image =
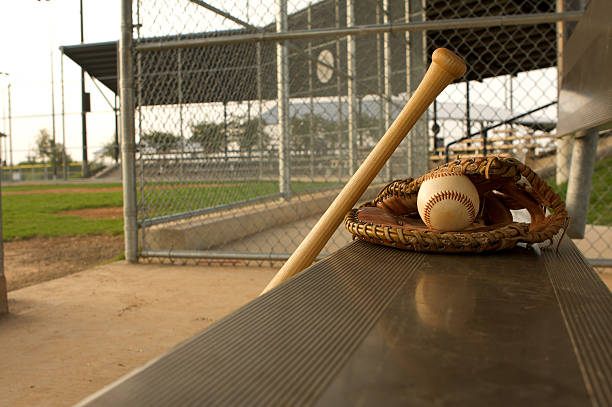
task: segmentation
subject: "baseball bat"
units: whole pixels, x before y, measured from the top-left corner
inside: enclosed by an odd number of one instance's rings
[[[346,213],[353,207],[403,139],[419,118],[447,85],[464,75],[467,67],[461,58],[449,50],[442,48],[437,48],[432,55],[432,62],[420,84],[398,116],[342,190],[306,237],[265,288],[262,294],[272,289],[302,271],[312,263],[343,220]]]

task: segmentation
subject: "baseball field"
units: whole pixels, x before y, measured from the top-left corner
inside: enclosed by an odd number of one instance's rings
[[[9,291],[76,272],[94,265],[122,258],[123,246],[123,220],[121,183],[80,183],[76,184],[58,184],[2,186],[3,235],[5,254],[5,270]],[[139,198],[146,199],[148,209],[147,216],[152,217],[237,202],[274,194],[278,192],[278,184],[272,181],[256,182],[249,181],[206,184],[169,184],[161,183],[147,186],[139,192]],[[296,182],[291,185],[296,193],[330,187],[331,183]]]
[[[277,270],[269,267],[220,267],[153,265],[133,265],[111,261],[121,258],[123,250],[122,192],[120,184],[105,184],[4,186],[2,196],[4,227],[5,269],[9,287],[10,314],[1,320],[0,338],[5,350],[4,363],[7,369],[0,369],[0,405],[28,406],[33,405],[69,405],[108,384],[204,328],[239,306],[256,297]],[[219,205],[234,199],[247,199],[276,192],[276,184],[272,183],[243,185],[216,183],[205,188],[211,203]],[[604,172],[594,178],[591,212],[589,216],[612,224],[609,213],[600,211],[599,201],[610,199],[612,179]],[[186,185],[172,189],[162,184],[146,189],[161,202],[171,202],[187,194],[195,205],[195,194],[201,195],[203,186]],[[298,188],[308,189],[327,186],[303,183]],[[597,172],[606,167],[598,165]]]

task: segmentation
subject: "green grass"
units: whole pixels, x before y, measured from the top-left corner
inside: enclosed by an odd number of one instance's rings
[[[2,185],[2,191],[10,192],[46,190],[51,189],[72,189],[76,188],[83,189],[101,189],[121,187],[121,183],[106,183],[102,184],[47,184],[25,185],[14,186],[8,185]]]
[[[123,224],[123,219],[85,219],[75,216],[59,215],[55,213],[63,211],[90,208],[118,206],[122,205],[122,192],[72,193],[67,192],[60,194],[39,194],[3,195],[2,199],[3,221],[3,233],[4,241],[39,236],[86,235],[107,233],[114,234],[122,234]]]
[[[96,189],[121,186],[117,184],[44,184],[27,186],[12,186],[2,187],[3,191],[32,191],[50,189],[65,189],[66,193],[3,194],[2,199],[3,221],[3,236],[5,241],[40,236],[86,235],[99,234],[121,234],[123,230],[123,219],[85,219],[76,216],[58,215],[58,212],[90,208],[122,206],[122,191],[96,191]],[[146,216],[148,218],[173,214],[242,201],[278,193],[278,182],[246,182],[226,182],[194,187],[192,182],[181,185],[158,184],[159,189],[149,185],[144,191],[144,195],[139,197],[139,202],[143,202],[147,209]],[[295,193],[319,190],[336,186],[334,183],[294,182],[291,187]],[[80,193],[71,193],[70,188],[89,188],[92,192]]]
[[[596,161],[592,183],[587,219],[587,223],[592,224],[612,226],[612,157]],[[554,179],[549,179],[548,181],[564,200],[566,199],[567,183],[558,186],[554,186]]]
[[[202,208],[208,208],[273,195],[278,193],[278,183],[273,181],[257,182],[244,182],[212,184],[207,186],[196,187],[190,186],[174,188],[156,188],[149,186],[144,192],[144,200],[147,211],[146,216],[150,218],[196,210]],[[335,186],[335,183],[315,182],[293,182],[291,186],[294,193],[300,193],[310,191],[317,191]]]

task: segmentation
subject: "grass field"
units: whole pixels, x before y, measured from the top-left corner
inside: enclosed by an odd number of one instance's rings
[[[591,192],[588,212],[587,223],[592,224],[612,226],[612,157],[597,161],[595,168]],[[565,201],[567,189],[567,183],[554,188],[561,196]],[[551,185],[555,185],[553,179],[548,180]]]
[[[3,218],[3,237],[5,241],[36,236],[51,236],[106,234],[121,234],[123,230],[123,219],[84,219],[78,216],[58,215],[59,212],[91,208],[122,206],[122,194],[120,190],[108,192],[108,188],[118,188],[121,184],[44,184],[27,186],[7,186],[2,188],[5,193],[16,192],[21,194],[3,194],[2,200]],[[138,198],[144,205],[147,210],[147,218],[212,207],[274,194],[278,193],[278,184],[274,182],[229,182],[196,186],[192,184],[176,185],[163,184],[149,185]],[[335,185],[330,183],[295,182],[291,184],[295,193],[324,189]],[[62,189],[66,192],[47,193],[43,191]],[[77,193],[69,191],[74,188],[81,190]],[[28,195],[27,191],[37,192]],[[91,191],[82,192],[83,188]]]
[[[194,184],[174,185],[170,188],[167,184],[148,185],[143,194],[147,218],[152,218],[177,213],[187,212],[204,208],[208,208],[278,194],[279,188],[277,182],[269,181],[257,182],[253,181],[233,182],[194,186]],[[321,182],[292,182],[291,186],[294,193],[298,194],[309,191],[316,191],[339,185],[337,183]]]
[[[122,193],[119,188],[121,184],[43,184],[24,186],[4,186],[2,200],[4,241],[39,236],[87,235],[98,234],[121,234],[123,230],[123,219],[85,219],[76,216],[58,215],[58,212],[91,208],[122,206]],[[260,182],[248,181],[246,182],[217,182],[213,184],[173,184],[163,183],[147,186],[138,198],[146,209],[146,217],[150,218],[222,205],[277,194],[279,183],[271,181]],[[612,225],[612,157],[598,161],[595,169],[588,218],[588,223],[603,225]],[[315,191],[337,186],[336,183],[294,182],[291,187],[296,194],[308,191]],[[556,190],[565,198],[566,185],[562,185]],[[66,191],[59,193],[45,193],[50,189]],[[79,192],[70,192],[76,188]],[[27,191],[35,192],[28,195]]]
[[[84,235],[109,233],[114,234],[122,234],[123,224],[122,219],[85,219],[76,216],[56,215],[57,212],[79,209],[118,206],[122,205],[122,192],[95,192],[96,187],[92,187],[92,193],[70,193],[68,188],[66,193],[51,193],[12,195],[3,195],[2,199],[3,221],[3,237],[5,241],[36,236]],[[101,184],[100,189],[108,186]],[[46,185],[46,189],[52,186]]]

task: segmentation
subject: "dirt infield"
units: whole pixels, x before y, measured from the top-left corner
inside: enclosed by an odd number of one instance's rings
[[[8,290],[14,290],[74,273],[107,261],[118,258],[124,251],[123,236],[97,235],[93,236],[67,236],[47,238],[39,237],[23,240],[4,242],[5,272]]]
[[[119,219],[123,217],[123,207],[101,207],[99,208],[90,208],[58,212],[55,214],[60,215],[64,215],[75,216],[87,219]]]

